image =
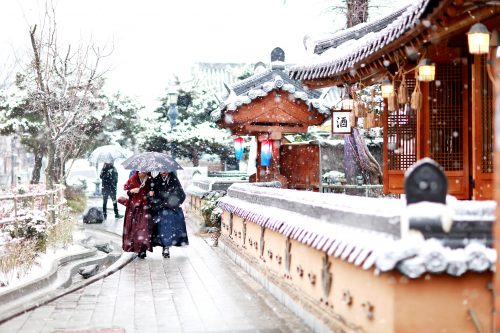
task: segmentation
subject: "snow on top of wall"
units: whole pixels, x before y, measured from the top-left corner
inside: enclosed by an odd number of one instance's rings
[[[275,231],[335,257],[366,269],[373,269],[377,272],[386,272],[396,269],[410,278],[417,278],[426,273],[446,273],[457,277],[468,271],[481,272],[495,268],[496,251],[487,247],[478,240],[471,239],[463,242],[463,248],[453,249],[445,246],[443,240],[433,239],[424,239],[421,235],[413,234],[402,238],[400,233],[393,230],[401,228],[401,216],[412,214],[425,213],[425,206],[432,210],[435,204],[423,202],[418,207],[414,205],[406,206],[406,200],[358,197],[339,194],[330,194],[262,187],[249,184],[233,184],[228,190],[228,195],[219,199],[218,204],[221,208],[252,222]],[[496,206],[496,202],[457,201],[449,197],[448,205],[443,208],[450,211],[454,218],[461,221],[474,220],[491,221]],[[431,212],[425,216],[434,217]]]

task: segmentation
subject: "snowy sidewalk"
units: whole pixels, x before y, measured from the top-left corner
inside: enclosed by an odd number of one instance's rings
[[[306,326],[228,258],[220,249],[210,247],[204,239],[193,234],[193,230],[189,229],[190,246],[183,248],[172,248],[170,259],[164,259],[161,255],[161,249],[158,248],[144,260],[136,259],[115,274],[12,320],[0,326],[0,332],[30,332],[82,332],[115,332],[267,332],[309,332]],[[94,225],[90,226],[117,232],[121,229],[123,219],[117,220],[109,219],[102,226]]]

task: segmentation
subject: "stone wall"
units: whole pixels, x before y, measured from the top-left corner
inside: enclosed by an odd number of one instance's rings
[[[315,331],[362,332],[430,332],[435,331],[474,332],[479,324],[486,332],[491,331],[492,319],[491,305],[493,296],[489,287],[493,275],[491,269],[495,264],[494,251],[491,247],[491,226],[494,220],[494,202],[450,202],[442,212],[452,218],[454,224],[448,233],[432,234],[433,239],[428,239],[426,231],[406,230],[420,215],[427,221],[442,219],[441,213],[427,214],[438,210],[423,203],[409,211],[402,199],[368,198],[260,187],[253,184],[234,184],[228,190],[227,195],[219,200],[219,207],[223,208],[220,244],[228,254],[279,299],[307,322]],[[453,237],[461,238],[462,248],[454,249],[445,244],[457,244]]]

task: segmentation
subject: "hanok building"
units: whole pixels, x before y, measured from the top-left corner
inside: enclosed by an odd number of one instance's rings
[[[291,78],[299,80],[311,89],[341,85],[361,85],[368,86],[385,81],[395,92],[404,81],[407,97],[394,112],[387,112],[388,99],[383,114],[384,140],[384,192],[389,193],[403,193],[405,170],[423,157],[430,157],[439,163],[444,169],[449,181],[449,193],[460,199],[493,199],[493,123],[493,91],[491,62],[486,54],[470,54],[468,39],[477,30],[487,30],[497,36],[500,23],[500,1],[426,0],[419,1],[375,22],[354,27],[337,33],[326,39],[315,41],[314,52],[320,56],[318,61],[292,67],[290,71]],[[493,38],[489,48],[498,46],[498,41]],[[430,76],[424,75],[424,69],[430,70]]]
[[[257,172],[255,177],[251,177],[251,181],[280,181],[283,187],[305,183],[305,177],[309,183],[319,183],[319,172],[313,173],[317,179],[309,179],[309,173],[311,169],[319,170],[319,153],[296,146],[288,146],[285,150],[282,145],[285,141],[283,134],[306,133],[309,126],[322,125],[330,115],[330,109],[324,106],[320,100],[321,92],[305,88],[299,81],[290,79],[285,70],[284,53],[282,49],[276,47],[271,54],[271,68],[264,69],[250,77],[231,86],[221,102],[221,107],[214,112],[213,116],[219,126],[230,129],[233,135],[248,135],[257,137]],[[267,162],[266,155],[270,158]]]

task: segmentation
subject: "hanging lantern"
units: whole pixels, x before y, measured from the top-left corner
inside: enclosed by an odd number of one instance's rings
[[[385,77],[382,82],[381,87],[381,93],[383,98],[389,98],[394,92],[394,87],[391,81],[386,77]]]
[[[419,62],[418,67],[418,80],[421,81],[427,82],[434,81],[435,79],[435,65],[431,60],[427,58],[424,58]]]
[[[261,142],[261,166],[269,166],[270,164],[271,159],[272,155],[272,141],[270,140],[264,140],[262,141]]]
[[[242,159],[243,153],[243,138],[239,137],[235,138],[234,142],[235,156],[236,160],[240,161]]]
[[[473,24],[467,34],[468,40],[469,52],[472,54],[488,54],[489,49],[490,33],[485,25],[481,23]]]

